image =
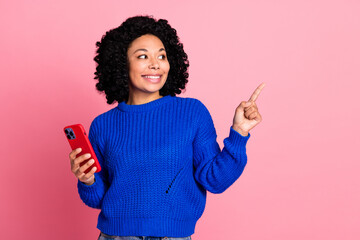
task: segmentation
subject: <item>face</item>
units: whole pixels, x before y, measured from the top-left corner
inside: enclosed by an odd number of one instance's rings
[[[159,96],[159,90],[165,85],[170,67],[167,57],[164,45],[160,39],[154,35],[146,34],[134,40],[129,46],[127,52],[129,67],[129,76],[130,80],[129,85],[129,96],[132,97],[136,96],[140,98],[142,97],[146,98]]]

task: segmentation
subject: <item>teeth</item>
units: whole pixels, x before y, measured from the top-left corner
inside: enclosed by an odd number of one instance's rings
[[[156,78],[160,78],[160,76],[143,76],[146,78],[150,78],[155,79]]]

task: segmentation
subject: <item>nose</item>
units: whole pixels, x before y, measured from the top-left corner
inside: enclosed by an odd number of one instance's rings
[[[149,67],[152,69],[159,69],[159,64],[157,60],[153,58],[150,63]]]

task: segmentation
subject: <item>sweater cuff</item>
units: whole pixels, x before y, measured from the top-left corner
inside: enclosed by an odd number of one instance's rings
[[[86,195],[93,195],[97,194],[98,190],[104,188],[104,185],[99,176],[96,176],[97,173],[95,173],[95,180],[93,184],[91,185],[86,185],[86,184],[82,182],[78,179],[78,184],[77,184],[79,192],[80,191],[86,193]]]
[[[230,128],[229,140],[233,143],[232,144],[236,146],[242,145],[246,145],[248,140],[250,137],[250,131],[246,137],[242,135],[232,128],[232,125]]]

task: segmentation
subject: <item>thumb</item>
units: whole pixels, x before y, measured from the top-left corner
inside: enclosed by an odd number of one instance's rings
[[[245,102],[247,101],[242,101],[240,105],[239,106],[241,111],[244,111],[245,107],[249,107],[251,105],[251,101]]]

